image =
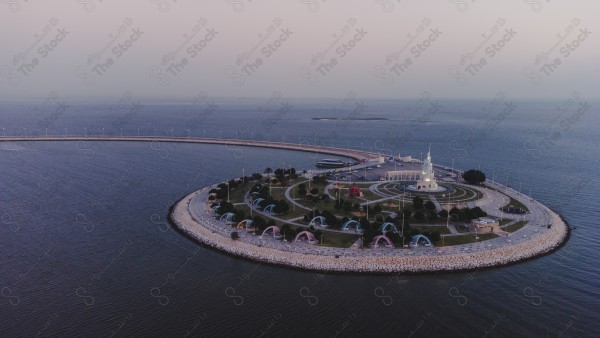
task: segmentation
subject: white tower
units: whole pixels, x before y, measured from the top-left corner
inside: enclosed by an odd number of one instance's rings
[[[427,192],[436,192],[443,191],[446,189],[438,186],[435,176],[432,163],[430,149],[430,144],[427,155],[427,157],[422,165],[422,169],[420,174],[420,178],[414,186],[411,186],[411,190]]]

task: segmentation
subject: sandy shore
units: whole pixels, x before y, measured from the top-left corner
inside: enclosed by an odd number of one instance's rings
[[[568,227],[559,215],[545,207],[550,216],[551,228],[540,232],[521,241],[488,247],[481,245],[479,249],[466,252],[458,252],[459,246],[454,246],[452,251],[444,247],[422,252],[418,250],[395,250],[399,255],[373,256],[375,250],[367,249],[343,249],[350,255],[325,255],[321,253],[310,253],[311,248],[304,244],[290,244],[287,251],[282,245],[268,247],[269,244],[261,246],[242,240],[233,240],[228,236],[233,230],[223,223],[212,218],[206,210],[203,215],[192,216],[189,206],[192,200],[196,203],[205,203],[209,186],[185,197],[173,206],[171,213],[171,221],[182,231],[199,242],[216,249],[238,256],[257,261],[307,270],[368,273],[413,273],[469,270],[511,264],[549,253],[561,246],[568,236]],[[298,252],[297,247],[301,247],[303,252]]]

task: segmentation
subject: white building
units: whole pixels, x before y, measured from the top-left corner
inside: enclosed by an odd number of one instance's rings
[[[446,189],[438,186],[436,178],[434,173],[429,146],[427,157],[424,162],[423,162],[419,180],[417,181],[415,185],[409,187],[410,190],[428,192],[438,192],[445,191]]]

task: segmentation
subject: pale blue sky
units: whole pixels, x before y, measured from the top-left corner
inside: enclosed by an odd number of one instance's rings
[[[202,91],[213,97],[269,97],[276,89],[288,97],[341,97],[354,90],[362,97],[385,98],[415,98],[426,90],[441,98],[488,98],[501,90],[516,98],[561,98],[576,90],[588,98],[597,97],[600,86],[600,26],[597,17],[600,12],[600,1],[410,1],[373,0],[357,1],[328,0],[252,1],[97,1],[66,1],[17,0],[0,6],[0,68],[0,99],[43,97],[54,90],[64,97],[119,97],[130,90],[140,97],[188,98]],[[536,55],[547,56],[536,64]]]

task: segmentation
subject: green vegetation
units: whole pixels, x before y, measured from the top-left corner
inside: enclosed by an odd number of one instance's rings
[[[292,241],[299,232],[307,230],[312,231],[323,246],[348,248],[362,236],[353,231],[348,232],[340,231],[340,226],[350,219],[358,220],[364,230],[362,237],[368,244],[375,235],[381,234],[380,225],[386,222],[394,224],[401,231],[397,233],[391,232],[385,233],[395,245],[407,244],[413,235],[422,234],[430,238],[435,245],[442,246],[455,245],[475,242],[475,234],[469,233],[459,236],[440,236],[451,234],[445,226],[448,212],[444,210],[438,214],[434,203],[424,195],[415,194],[407,196],[400,211],[395,199],[378,202],[369,202],[368,207],[369,220],[365,217],[367,208],[366,201],[379,200],[383,197],[370,191],[369,188],[373,183],[358,184],[364,197],[348,197],[346,193],[351,184],[347,182],[338,182],[338,186],[345,187],[338,198],[338,189],[330,189],[331,196],[325,193],[325,188],[329,185],[324,176],[316,176],[311,180],[296,175],[295,169],[276,169],[266,168],[265,172],[269,177],[257,174],[219,184],[216,189],[211,190],[213,204],[221,206],[219,213],[231,212],[235,213],[234,224],[246,218],[252,218],[256,233],[260,233],[269,226],[278,225],[287,241]],[[455,222],[467,222],[473,218],[481,217],[487,214],[478,207],[473,208],[453,208],[450,212],[451,220]],[[455,190],[450,197],[455,203],[482,197],[481,193],[475,190],[454,185]],[[274,204],[273,215],[261,214],[244,203],[244,194],[249,194],[251,199],[255,200],[262,197],[258,209],[263,210],[266,206]],[[315,216],[324,216],[328,229],[309,229],[308,223]],[[296,185],[290,193],[291,197],[305,208],[293,205],[285,196],[286,189],[292,185]],[[525,222],[520,222],[505,229],[507,231],[515,231],[523,226]],[[496,238],[495,234],[478,235],[478,241]],[[511,200],[513,206],[520,205],[513,202],[519,202]],[[512,220],[504,220],[502,224],[506,224]],[[435,224],[435,226],[423,226],[423,224]],[[401,238],[402,228],[405,237]]]
[[[519,221],[514,224],[503,228],[504,231],[510,232],[514,232],[520,229],[528,223],[528,221]]]
[[[467,183],[472,184],[480,184],[484,182],[485,182],[486,178],[485,174],[481,171],[472,169],[467,171],[462,174],[462,177]]]
[[[527,212],[529,212],[529,210],[524,204],[517,200],[511,197],[509,197],[510,199],[509,203],[501,208],[503,209],[501,210],[510,210],[511,207],[522,210],[526,213]]]
[[[352,233],[328,232],[323,232],[323,246],[334,247],[339,247],[348,248],[358,240],[360,236]],[[322,240],[318,236],[317,239]]]

